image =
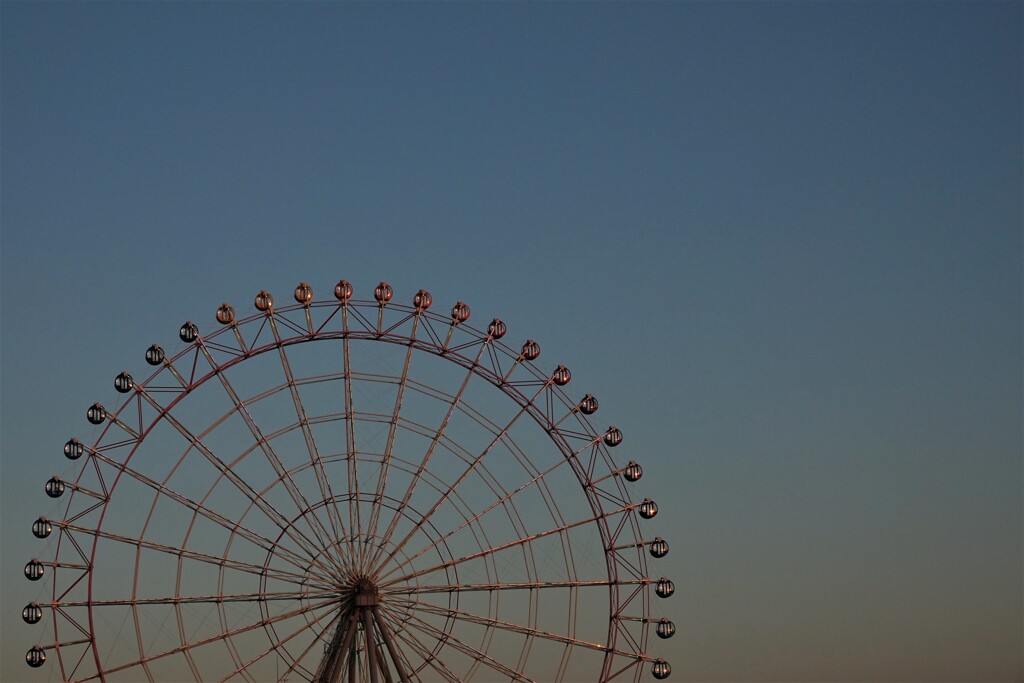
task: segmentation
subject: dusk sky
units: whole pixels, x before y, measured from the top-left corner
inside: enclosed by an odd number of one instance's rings
[[[513,339],[535,338],[547,363],[570,366],[574,389],[598,395],[602,413],[628,437],[614,456],[640,460],[648,473],[638,490],[661,506],[652,528],[673,548],[655,570],[675,580],[676,595],[662,607],[679,629],[673,640],[651,643],[679,681],[1024,681],[1023,333],[1024,7],[1020,2],[298,3],[0,3],[2,419],[1,678],[6,681],[57,680],[27,668],[23,653],[47,634],[21,622],[21,607],[41,596],[21,572],[26,560],[52,552],[29,532],[39,514],[60,519],[62,506],[42,492],[46,479],[78,471],[60,452],[68,436],[88,437],[87,406],[117,400],[110,381],[121,370],[144,373],[143,351],[154,342],[174,348],[179,325],[188,318],[212,329],[214,311],[225,300],[247,314],[261,288],[284,302],[301,279],[325,299],[341,277],[365,297],[384,279],[403,303],[427,287],[441,312],[463,298],[479,324],[500,316]]]

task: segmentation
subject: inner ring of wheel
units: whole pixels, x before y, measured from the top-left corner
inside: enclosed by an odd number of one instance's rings
[[[340,615],[358,591],[368,584],[376,590],[376,576],[389,566],[390,562],[397,554],[401,559],[400,563],[415,568],[414,559],[403,550],[396,549],[392,541],[383,542],[380,534],[365,534],[341,537],[312,557],[301,582],[302,590],[299,599],[303,617],[312,629],[324,621],[324,616],[314,618],[313,612],[319,610],[336,610]],[[325,576],[322,572],[313,569],[335,564],[334,560],[322,561],[330,557],[342,558],[356,541],[381,551],[384,561],[380,562],[374,575],[366,576],[358,574]],[[340,494],[329,500],[321,500],[290,520],[290,524],[281,530],[263,564],[265,570],[273,568],[280,545],[290,529],[310,515],[330,504],[347,503],[355,499],[354,494]],[[413,604],[389,599],[387,589],[376,592],[380,609],[388,614],[389,621],[396,632],[400,634],[413,615]],[[265,622],[264,629],[270,639],[270,645],[291,667],[298,667],[299,663],[283,644],[270,613],[268,600],[259,600],[260,613]],[[429,521],[420,528],[429,541],[440,564],[450,564],[454,557],[442,533]],[[373,502],[414,522],[423,515],[414,508],[386,495],[379,500],[368,493],[359,497],[362,502]],[[457,563],[444,568],[447,585],[454,586],[447,594],[448,609],[457,610],[459,605],[459,591],[453,588],[459,584]],[[326,627],[320,629],[317,638],[325,644],[329,644],[331,619]],[[259,594],[264,597],[268,592],[268,576],[266,572],[260,578]],[[444,640],[439,638],[428,656],[436,656],[444,646]],[[447,619],[442,629],[446,635],[450,635],[455,624],[454,619]],[[403,585],[403,589],[421,586],[420,576],[413,576],[412,583]],[[322,601],[336,598],[338,607],[324,607]],[[427,668],[425,659],[414,668],[417,673]]]

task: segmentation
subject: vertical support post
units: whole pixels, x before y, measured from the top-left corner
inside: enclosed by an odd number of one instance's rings
[[[327,648],[325,656],[318,668],[313,680],[317,683],[337,683],[340,679],[340,675],[345,657],[355,629],[354,611],[341,616],[335,632]]]
[[[379,683],[376,656],[376,648],[374,644],[374,639],[372,617],[371,613],[369,609],[363,608],[362,613],[364,628],[364,636],[366,644],[365,650],[366,654],[366,665],[369,672],[370,679],[370,683]]]
[[[355,660],[353,648],[358,614],[358,609],[353,609],[350,617],[348,630],[345,637],[345,641],[342,647],[329,683],[339,683],[343,669],[342,664],[343,657],[348,654],[350,662],[349,667],[351,672]]]
[[[394,683],[387,661],[385,654],[385,646],[383,642],[379,642],[376,647],[377,659],[384,682],[385,683]]]
[[[355,645],[353,644],[350,649],[348,664],[348,679],[349,683],[356,683],[357,679],[357,662]]]
[[[411,683],[411,679],[406,671],[386,625],[380,616],[378,608],[375,604],[372,608],[374,619],[380,631],[391,658],[394,664],[401,683]]]

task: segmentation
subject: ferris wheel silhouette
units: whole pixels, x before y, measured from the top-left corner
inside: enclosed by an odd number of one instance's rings
[[[638,462],[613,458],[624,437],[618,427],[594,422],[599,403],[591,393],[568,393],[572,375],[564,364],[542,370],[538,341],[507,345],[505,323],[495,317],[483,330],[469,325],[470,307],[459,300],[446,316],[433,312],[430,292],[420,289],[406,306],[395,302],[393,287],[382,281],[368,299],[357,299],[351,284],[341,279],[328,300],[315,300],[312,286],[300,282],[289,304],[278,308],[268,291],[255,295],[253,314],[241,318],[228,303],[217,308],[212,332],[186,321],[172,353],[154,343],[143,355],[151,371],[143,381],[124,370],[115,377],[116,408],[95,402],[86,412],[94,438],[67,440],[63,454],[78,467],[76,476],[46,481],[45,495],[68,500],[62,519],[36,519],[31,533],[50,542],[51,557],[26,563],[25,577],[42,583],[41,596],[23,608],[23,621],[41,626],[43,638],[25,654],[30,667],[52,666],[62,680],[344,681],[636,681],[670,676],[670,664],[647,651],[676,628],[657,608],[675,586],[648,566],[669,552],[667,541],[645,530],[659,506],[632,491],[644,473]]]

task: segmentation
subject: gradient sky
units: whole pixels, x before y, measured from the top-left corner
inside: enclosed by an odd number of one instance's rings
[[[676,582],[673,681],[1024,681],[1022,617],[1022,82],[1022,6],[1015,2],[528,4],[158,3],[6,3],[2,3],[2,564],[2,679],[25,680],[24,653],[36,636],[18,615],[34,592],[20,568],[39,549],[28,528],[38,514],[55,514],[41,484],[68,465],[59,452],[66,437],[85,432],[84,408],[109,397],[115,372],[137,368],[149,343],[172,340],[183,319],[209,320],[222,300],[246,308],[261,287],[284,297],[302,279],[323,294],[342,276],[364,292],[386,278],[403,300],[425,286],[439,303],[465,299],[480,317],[499,315],[519,334],[539,339],[550,362],[565,362],[628,436],[631,453],[647,465],[644,493],[660,502],[659,527],[674,549],[661,566]]]

